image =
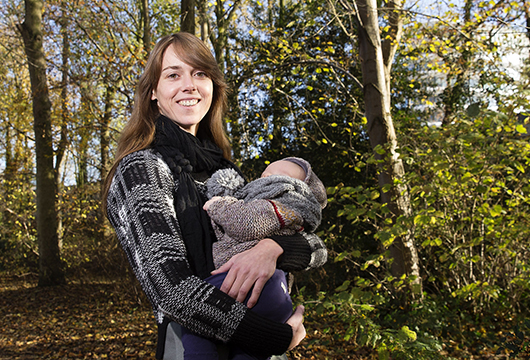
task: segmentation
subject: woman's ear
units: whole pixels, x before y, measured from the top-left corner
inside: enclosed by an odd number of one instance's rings
[[[152,93],[151,100],[157,100],[156,94],[155,90],[152,90]]]

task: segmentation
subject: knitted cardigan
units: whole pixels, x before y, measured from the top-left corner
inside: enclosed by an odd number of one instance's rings
[[[215,172],[207,182],[208,190],[207,194],[210,199],[213,195],[223,197],[210,205],[208,211],[217,239],[213,246],[213,256],[215,268],[219,268],[233,256],[251,248],[257,244],[259,240],[274,235],[292,235],[299,231],[306,230],[312,232],[317,228],[321,221],[322,207],[307,184],[300,180],[288,176],[276,175],[260,178],[245,184],[244,179],[233,169],[222,169]]]
[[[107,214],[133,270],[152,306],[156,321],[160,325],[166,317],[178,323],[201,336],[232,343],[246,350],[268,355],[285,353],[292,338],[292,330],[289,325],[277,323],[261,317],[213,286],[205,282],[190,271],[186,251],[173,205],[173,197],[178,186],[168,166],[154,150],[147,149],[127,155],[119,164],[111,184],[107,199]],[[327,252],[321,240],[314,234],[303,234],[300,240],[273,238],[283,249],[284,253],[278,260],[278,267],[286,271],[301,270],[320,266],[326,261]],[[205,194],[206,185],[198,183],[198,190]]]

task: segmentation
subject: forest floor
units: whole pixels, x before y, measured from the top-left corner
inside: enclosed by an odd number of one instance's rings
[[[0,276],[0,360],[31,359],[154,359],[157,329],[150,308],[134,283],[123,283],[104,281],[71,282],[67,285],[55,287],[36,287],[36,278],[32,276],[18,277]],[[324,328],[329,329],[329,325],[319,321],[305,321],[308,337],[297,349],[289,354],[291,360],[318,359],[350,359],[365,360],[378,358],[376,353],[367,349],[360,349],[341,342],[334,343],[332,335],[321,333]],[[473,359],[500,359],[499,357],[465,357]]]
[[[71,282],[67,285],[54,287],[37,287],[37,281],[33,276],[19,277],[0,276],[0,360],[62,359],[155,359],[155,353],[157,329],[150,307],[132,282],[128,284],[106,281]],[[335,352],[324,346],[310,345],[308,339],[318,336],[319,330],[308,326],[308,337],[296,352],[289,354],[289,359],[373,359],[370,355],[362,356],[360,351],[345,352],[346,349],[339,349]]]

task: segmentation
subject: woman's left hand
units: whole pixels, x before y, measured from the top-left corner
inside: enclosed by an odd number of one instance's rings
[[[276,269],[276,263],[279,256],[283,253],[283,249],[272,239],[263,239],[256,245],[250,249],[234,256],[226,263],[218,269],[212,272],[213,275],[224,272],[228,273],[220,289],[239,302],[243,302],[252,288],[252,293],[247,303],[248,308],[253,307],[257,302],[265,284],[272,276]]]

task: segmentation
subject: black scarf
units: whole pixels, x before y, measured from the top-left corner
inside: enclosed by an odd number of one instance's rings
[[[174,206],[188,255],[188,259],[192,272],[203,279],[209,276],[214,267],[212,253],[212,244],[215,240],[215,236],[211,230],[210,220],[203,208],[204,201],[197,189],[194,178],[207,177],[220,168],[232,167],[237,168],[224,158],[221,149],[209,140],[202,140],[183,130],[173,120],[161,115],[157,120],[155,137],[153,148],[161,154],[164,160],[169,166],[178,185],[177,191],[174,198]]]

